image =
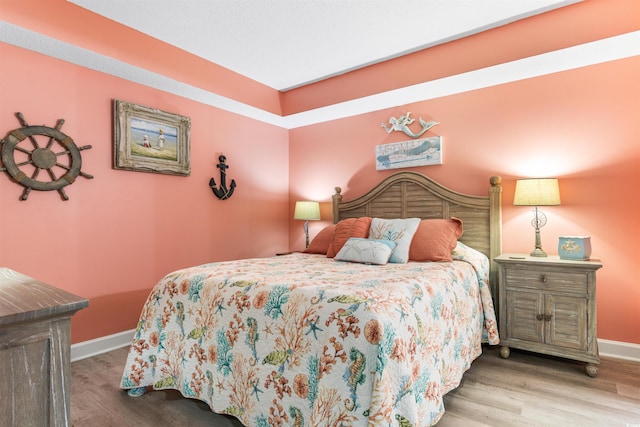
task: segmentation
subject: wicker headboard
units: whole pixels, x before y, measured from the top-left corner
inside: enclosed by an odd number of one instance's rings
[[[340,186],[335,188],[336,192],[333,196],[333,213],[334,223],[346,218],[366,216],[391,219],[416,217],[425,219],[458,217],[464,222],[464,232],[459,240],[485,254],[492,260],[501,253],[501,191],[501,178],[497,176],[491,177],[489,181],[490,185],[487,196],[472,196],[453,191],[441,185],[424,175],[413,172],[399,172],[389,176],[364,195],[350,201],[343,202]],[[495,265],[491,260],[491,285],[495,287]]]

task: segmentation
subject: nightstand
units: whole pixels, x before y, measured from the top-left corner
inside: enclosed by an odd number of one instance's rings
[[[596,271],[603,265],[595,260],[587,261],[562,260],[558,256],[540,257],[532,257],[521,254],[504,254],[494,259],[498,266],[498,299],[499,313],[500,353],[503,358],[508,358],[510,354],[510,347],[545,354],[587,362],[585,370],[588,375],[594,378],[597,374],[599,359],[596,332]]]

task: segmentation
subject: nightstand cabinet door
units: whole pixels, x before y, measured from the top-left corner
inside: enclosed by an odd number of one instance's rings
[[[546,301],[546,307],[551,316],[550,322],[547,323],[548,329],[546,335],[546,343],[550,345],[568,348],[586,352],[588,350],[587,345],[587,298],[582,298],[548,295]]]
[[[506,331],[500,331],[501,334],[505,334],[511,339],[539,343],[544,343],[544,322],[537,320],[536,316],[544,311],[544,295],[538,292],[533,292],[509,289],[506,289],[506,296],[507,317],[506,322]]]

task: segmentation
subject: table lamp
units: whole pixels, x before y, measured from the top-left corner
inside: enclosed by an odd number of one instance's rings
[[[540,234],[540,228],[544,226],[547,220],[545,215],[538,210],[538,206],[545,206],[560,205],[560,198],[558,182],[557,178],[535,178],[531,179],[521,179],[516,181],[516,185],[513,204],[517,206],[535,206],[535,218],[530,222],[535,230],[535,249],[529,254],[533,257],[545,257],[548,255],[542,250]]]
[[[295,207],[294,215],[294,219],[301,220],[306,220],[303,226],[306,238],[306,244],[305,248],[309,247],[309,239],[308,224],[309,220],[320,220],[320,213],[319,202],[309,201],[297,201]]]

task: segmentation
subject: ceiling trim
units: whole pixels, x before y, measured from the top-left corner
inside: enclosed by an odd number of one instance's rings
[[[279,127],[291,129],[339,119],[403,105],[470,91],[530,78],[640,55],[640,31],[633,32],[497,65],[352,100],[283,117],[162,75],[33,31],[4,21],[0,21],[0,41],[133,82]]]
[[[284,117],[284,126],[289,129],[337,119],[442,97],[564,71],[640,55],[640,30],[630,33],[555,51],[430,81],[340,103],[291,115]]]

